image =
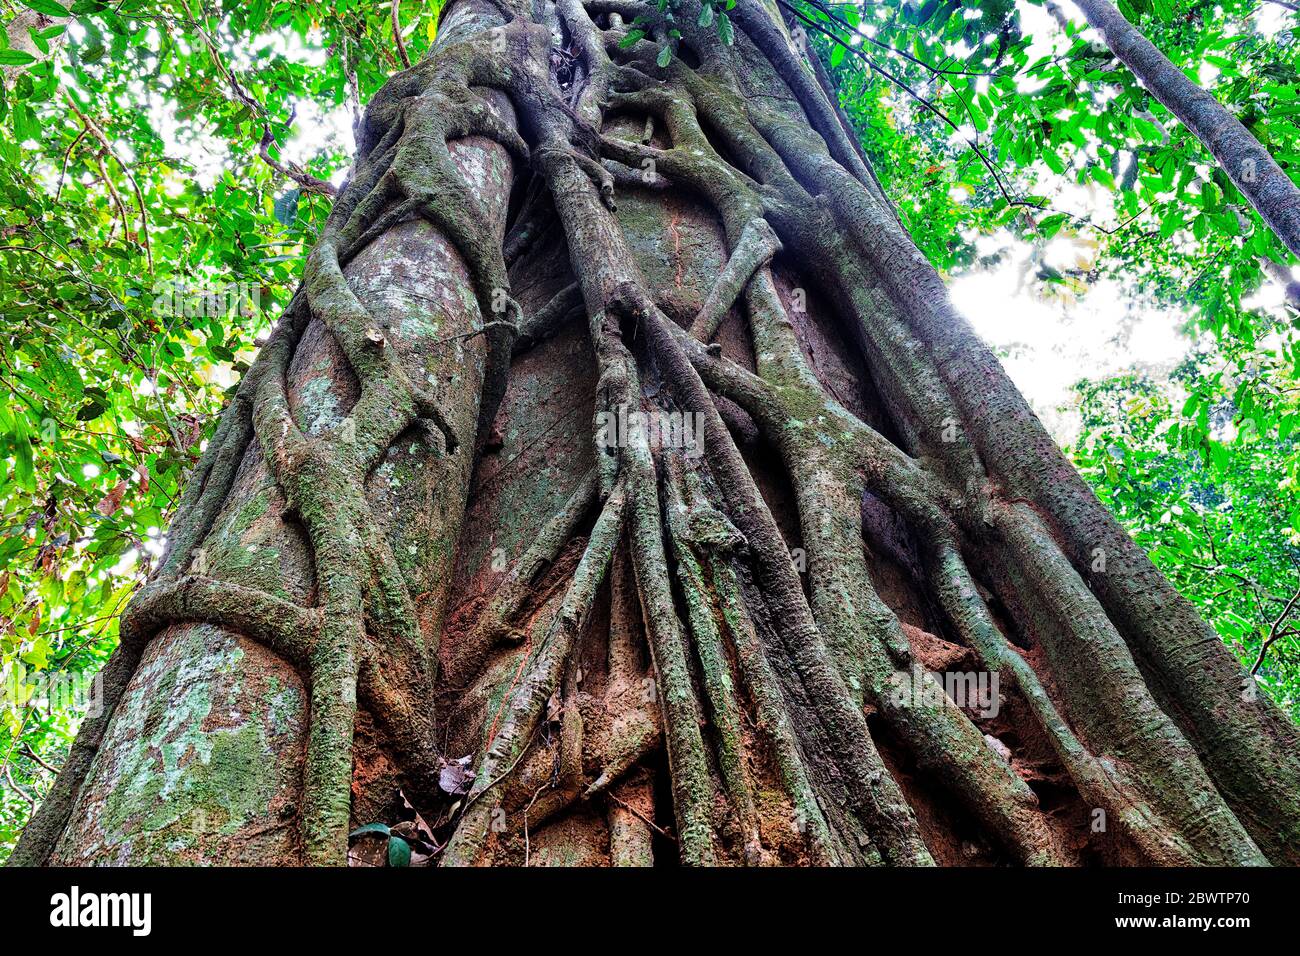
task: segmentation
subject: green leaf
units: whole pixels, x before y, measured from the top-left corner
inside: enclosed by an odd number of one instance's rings
[[[390,836],[387,853],[387,862],[390,867],[405,867],[409,865],[411,857],[411,849],[408,843],[400,837]]]
[[[31,665],[38,670],[45,670],[49,665],[49,657],[51,650],[49,639],[44,636],[39,636],[34,640],[30,649],[21,655],[21,660]]]
[[[1297,424],[1300,424],[1300,413],[1291,413],[1284,416],[1279,423],[1278,433],[1280,441],[1286,441],[1295,430]]]
[[[715,11],[711,4],[706,2],[702,6],[697,22],[700,27],[709,27],[714,23],[715,17]]]
[[[22,415],[16,415],[14,423],[13,443],[15,458],[15,477],[21,486],[30,490],[35,487],[33,451],[25,420]]]
[[[69,16],[69,10],[55,0],[24,0],[24,5],[37,12],[53,17],[58,17],[60,18]]]
[[[102,59],[106,54],[107,50],[102,40],[96,38],[81,49],[79,55],[82,62],[87,63],[95,63]]]
[[[733,45],[734,41],[734,27],[730,18],[726,13],[718,13],[718,29],[719,35],[725,45]]]
[[[940,0],[927,0],[914,15],[915,21],[918,25],[926,25],[942,4]]]
[[[1038,223],[1038,231],[1045,237],[1050,239],[1057,234],[1068,219],[1067,215],[1063,213],[1058,213],[1046,217]]]
[[[22,51],[10,49],[0,50],[0,65],[11,66],[19,66],[31,64],[36,62],[36,58],[30,54]]]
[[[92,400],[87,402],[79,408],[75,416],[77,421],[84,422],[93,420],[104,414],[107,410],[107,406],[98,400]]]
[[[656,58],[656,63],[662,68],[666,68],[670,62],[672,57],[672,52],[671,47],[665,44],[660,50]]]
[[[1185,221],[1183,210],[1175,205],[1171,205],[1162,218],[1160,228],[1160,238],[1168,238],[1184,225]]]
[[[368,834],[378,834],[386,836],[390,834],[390,828],[384,823],[377,822],[367,824],[349,833],[349,839],[353,839]]]
[[[285,226],[292,226],[297,217],[301,193],[301,189],[295,188],[287,191],[274,200],[273,209],[276,220]]]

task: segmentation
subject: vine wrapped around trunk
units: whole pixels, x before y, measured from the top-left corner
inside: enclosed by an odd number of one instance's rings
[[[430,56],[394,77],[368,107],[356,166],[308,263],[302,289],[230,405],[189,489],[159,572],[129,607],[106,683],[110,707],[83,729],[56,787],[13,854],[15,863],[160,862],[344,863],[351,829],[418,810],[438,862],[779,864],[1132,863],[1227,865],[1300,862],[1300,749],[1295,731],[1075,475],[899,225],[818,77],[770,3],[738,0],[731,43],[687,0],[668,14],[634,0],[454,0]],[[977,703],[953,694],[954,675],[992,689]]]

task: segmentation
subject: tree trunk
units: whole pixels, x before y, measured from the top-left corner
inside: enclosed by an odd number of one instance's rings
[[[1074,0],[1090,24],[1099,32],[1112,53],[1132,71],[1146,89],[1181,121],[1218,161],[1220,166],[1291,253],[1300,259],[1300,191],[1260,142],[1223,105],[1179,70],[1107,0]]]
[[[672,60],[657,64],[666,29],[654,5],[620,0],[454,0],[430,56],[392,79],[369,106],[357,164],[307,265],[303,287],[223,418],[187,494],[159,571],[129,607],[106,682],[112,707],[84,727],[56,787],[12,856],[17,863],[344,863],[350,827],[422,816],[441,848],[438,863],[1262,863],[1300,860],[1300,751],[1295,730],[1092,495],[949,301],[941,281],[900,228],[819,82],[769,4],[739,0],[730,44],[693,0],[678,9]],[[650,38],[620,46],[637,14]]]
[[[39,62],[66,43],[66,32],[47,40],[48,51],[43,53],[31,36],[34,30],[38,33],[66,23],[69,18],[53,16],[30,9],[23,9],[18,12],[6,26],[7,49],[27,54],[35,62]],[[0,79],[7,88],[28,66],[6,64],[0,67]]]

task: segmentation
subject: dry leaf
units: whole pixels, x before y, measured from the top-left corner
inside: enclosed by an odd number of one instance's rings
[[[399,789],[399,795],[402,800],[404,808],[410,811],[413,816],[413,822],[415,825],[419,838],[428,842],[436,847],[438,844],[434,837],[432,830],[422,816],[414,807],[405,796],[404,792]]]
[[[450,795],[461,795],[469,792],[473,782],[473,774],[469,767],[472,757],[468,755],[456,760],[445,762],[439,774],[439,785],[442,790]]]
[[[388,838],[381,834],[370,834],[355,841],[348,851],[347,859],[349,867],[382,867],[386,865]]]
[[[118,510],[127,487],[127,481],[121,480],[97,503],[96,509],[99,513],[107,517],[112,515]]]

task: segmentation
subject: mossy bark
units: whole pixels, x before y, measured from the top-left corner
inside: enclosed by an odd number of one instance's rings
[[[13,855],[16,862],[344,862],[350,826],[422,817],[433,862],[640,865],[670,858],[692,864],[1160,863],[1241,864],[1297,861],[1300,785],[1298,736],[1075,476],[900,227],[818,77],[769,3],[739,0],[733,45],[697,23],[698,5],[683,0],[673,41],[656,6],[625,0],[455,0],[429,57],[392,79],[369,106],[356,167],[308,264],[302,290],[230,406],[190,487],[160,572],[128,610],[110,678],[113,709],[84,730],[54,792]],[[959,700],[952,677],[994,682],[986,700]],[[653,39],[620,44],[638,14]]]

